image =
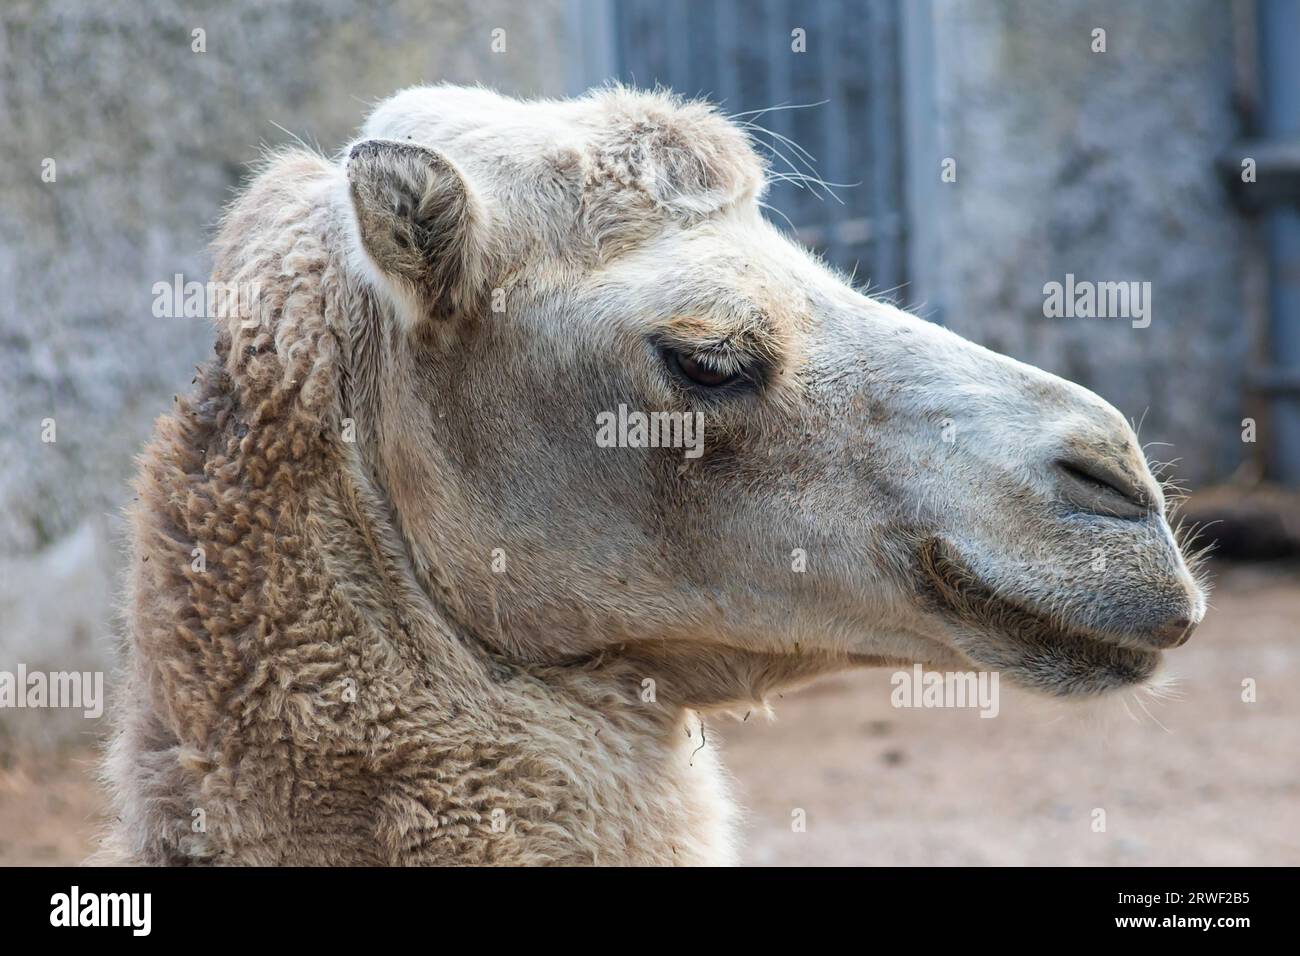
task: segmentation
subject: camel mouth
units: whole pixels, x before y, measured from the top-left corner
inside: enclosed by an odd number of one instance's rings
[[[920,565],[926,579],[928,597],[954,625],[954,641],[958,649],[980,665],[1005,672],[1015,683],[1057,696],[1093,695],[1150,681],[1160,663],[1161,652],[1117,643],[1115,637],[1050,616],[997,593],[981,580],[950,544],[938,538],[929,538],[920,549]]]

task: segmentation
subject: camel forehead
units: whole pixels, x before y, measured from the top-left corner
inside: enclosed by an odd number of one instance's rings
[[[745,132],[707,104],[686,102],[666,93],[607,88],[572,100],[519,100],[480,88],[433,86],[408,89],[379,104],[365,125],[366,137],[414,141],[447,154],[489,202],[498,236],[518,261],[530,262],[526,285],[541,298],[594,322],[613,317],[686,344],[728,343],[742,351],[774,357],[791,354],[811,324],[808,290],[835,281],[765,220],[756,201],[765,186],[764,167]]]
[[[594,240],[620,253],[652,236],[664,222],[691,223],[740,205],[751,204],[765,189],[764,166],[745,132],[706,103],[684,101],[667,93],[634,91],[619,87],[596,90],[578,99],[523,101],[482,89],[441,85],[406,89],[379,104],[364,125],[364,137],[413,141],[445,153],[460,168],[513,232],[554,230],[557,219],[569,225],[579,218]]]
[[[809,293],[836,280],[802,250],[773,228],[754,207],[725,210],[688,227],[665,230],[628,253],[592,273],[589,281],[607,295],[635,301],[646,314],[662,318],[696,316],[703,323],[714,317],[727,326],[805,324],[810,311]]]

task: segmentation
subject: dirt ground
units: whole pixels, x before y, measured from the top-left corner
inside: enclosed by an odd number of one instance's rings
[[[95,779],[97,756],[92,749],[78,751],[37,755],[20,755],[11,751],[0,753],[0,866],[35,866],[80,864],[94,849],[94,836],[104,824],[105,798]]]
[[[1219,568],[1212,612],[1188,645],[1171,655],[1169,669],[1180,678],[1176,698],[1162,702],[1117,700],[1103,706],[1053,704],[1002,688],[1000,715],[982,720],[975,710],[897,709],[891,706],[889,672],[865,672],[824,681],[776,702],[776,720],[713,721],[710,743],[720,742],[746,812],[743,859],[750,864],[809,865],[843,864],[1294,865],[1300,863],[1300,678],[1300,569],[1293,567]],[[0,752],[0,865],[75,863],[87,856],[103,820],[104,799],[94,780],[95,755],[88,750],[35,758]],[[1242,702],[1242,680],[1256,681],[1257,702]],[[1105,810],[1105,832],[1093,831],[1096,809]],[[807,828],[796,833],[793,813],[803,810]]]

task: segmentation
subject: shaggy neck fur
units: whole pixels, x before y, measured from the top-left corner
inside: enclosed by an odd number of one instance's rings
[[[264,321],[248,329],[236,318],[218,332],[215,357],[198,372],[195,391],[163,419],[144,457],[132,519],[128,685],[121,727],[108,764],[120,815],[102,858],[147,863],[353,864],[470,863],[724,863],[732,860],[732,807],[699,711],[753,703],[773,687],[825,669],[825,661],[639,642],[594,658],[557,665],[512,661],[454,623],[455,594],[416,567],[371,453],[378,423],[369,418],[379,344],[366,325],[376,310],[343,266],[330,165],[305,153],[276,159],[230,212],[215,245],[216,281],[259,284]],[[356,442],[341,440],[346,419],[355,416]],[[642,676],[648,672],[658,678],[652,701]]]

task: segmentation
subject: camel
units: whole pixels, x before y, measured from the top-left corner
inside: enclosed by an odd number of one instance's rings
[[[565,101],[527,101],[448,85],[406,89],[378,105],[336,160],[296,147],[271,154],[225,214],[214,243],[214,282],[258,290],[256,305],[217,319],[214,353],[143,452],[131,518],[124,706],[106,764],[118,812],[100,859],[146,864],[727,864],[737,860],[735,803],[704,720],[766,706],[772,695],[846,668],[892,666],[997,671],[1006,682],[1059,698],[1087,698],[1145,685],[1204,615],[1205,593],[1169,524],[1164,497],[1124,416],[1089,390],[985,349],[858,290],[762,217],[766,165],[744,129],[704,103],[614,86]],[[596,440],[622,407],[646,416],[669,411],[701,426],[691,443]]]

